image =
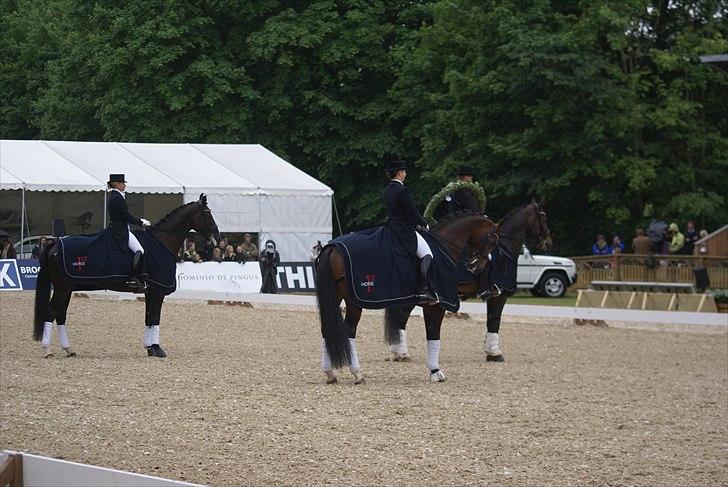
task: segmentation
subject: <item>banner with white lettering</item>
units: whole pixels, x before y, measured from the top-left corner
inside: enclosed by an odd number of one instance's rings
[[[13,290],[23,290],[22,284],[18,267],[18,262],[14,259],[0,259],[0,290],[6,291]]]
[[[213,262],[193,263],[189,262],[179,263],[176,270],[177,290],[188,290],[222,292],[249,293],[259,293],[262,285],[262,278],[259,263],[254,261],[245,263],[227,262]]]
[[[311,293],[315,292],[315,279],[314,266],[313,262],[282,262],[277,268],[277,274],[276,279],[279,293],[309,292]]]

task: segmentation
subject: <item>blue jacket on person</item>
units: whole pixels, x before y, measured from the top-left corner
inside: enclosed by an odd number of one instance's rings
[[[611,246],[607,245],[606,245],[602,248],[600,248],[595,242],[592,247],[592,254],[595,255],[611,255],[613,252]]]

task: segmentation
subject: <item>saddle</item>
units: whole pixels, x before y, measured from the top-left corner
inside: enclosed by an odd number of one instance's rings
[[[78,289],[103,289],[109,286],[123,286],[132,287],[136,291],[143,291],[147,286],[140,286],[134,275],[133,253],[127,248],[122,248],[113,237],[112,231],[107,229],[88,236],[68,236],[58,239],[59,270],[64,279],[74,284]],[[134,234],[140,242],[145,251],[142,271],[145,275],[145,280],[149,287],[155,288],[165,294],[171,294],[176,288],[176,257],[160,242],[152,235],[145,231],[133,231]]]
[[[345,279],[350,299],[359,307],[369,309],[378,309],[415,304],[419,304],[418,280],[419,276],[419,261],[416,256],[404,252],[395,235],[390,229],[384,226],[344,235],[332,241],[329,245],[334,245],[344,258],[346,271]],[[467,270],[464,258],[455,263],[449,255],[429,233],[423,235],[433,252],[433,259],[428,278],[428,286],[431,292],[436,293],[440,299],[439,306],[448,311],[458,311],[460,302],[457,291],[458,283],[475,281],[476,277]]]

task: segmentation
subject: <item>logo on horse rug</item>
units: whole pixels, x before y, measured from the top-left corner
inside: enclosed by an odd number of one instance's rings
[[[335,245],[344,258],[346,269],[346,281],[350,297],[358,307],[370,309],[379,309],[418,303],[419,261],[416,257],[406,254],[398,253],[399,245],[395,234],[386,227],[379,227],[342,236],[332,241],[330,245]],[[460,308],[457,292],[458,283],[474,281],[475,277],[467,271],[464,264],[454,262],[430,234],[424,234],[425,238],[433,251],[433,260],[428,280],[428,287],[439,295],[441,307],[448,311],[456,311]]]

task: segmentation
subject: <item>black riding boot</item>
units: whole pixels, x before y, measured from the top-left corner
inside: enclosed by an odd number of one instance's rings
[[[132,283],[141,290],[146,289],[146,284],[144,280],[146,275],[143,271],[143,253],[140,251],[135,251],[133,259]]]
[[[420,266],[420,278],[419,295],[418,297],[420,301],[435,303],[440,300],[430,292],[428,288],[427,279],[432,260],[432,255],[426,255],[421,259]]]

